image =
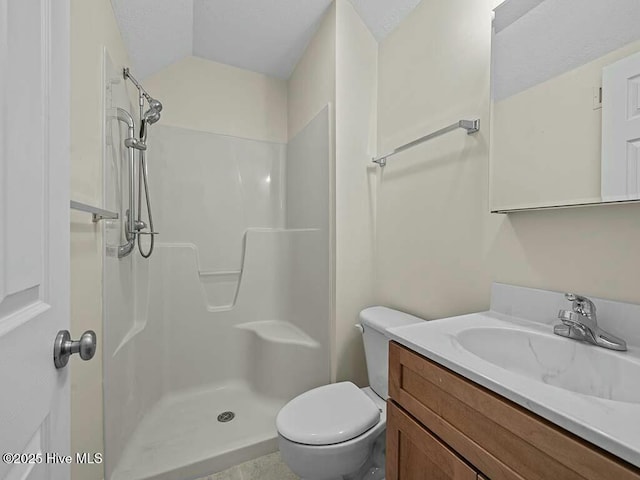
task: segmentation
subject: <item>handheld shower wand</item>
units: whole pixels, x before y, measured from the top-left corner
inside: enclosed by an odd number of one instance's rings
[[[127,140],[133,147],[138,150],[139,161],[138,176],[138,200],[137,219],[134,223],[138,242],[138,247],[141,255],[145,258],[149,258],[154,250],[155,236],[157,233],[154,229],[148,181],[148,173],[146,157],[148,125],[152,125],[160,120],[161,114],[163,107],[162,103],[150,96],[138,81],[131,74],[129,68],[123,68],[123,77],[130,80],[138,90],[140,117],[140,130],[138,139],[132,138]],[[142,231],[148,226],[142,219],[142,189],[144,188],[148,221],[149,232]],[[141,239],[142,235],[151,235],[149,248],[145,253]],[[145,99],[149,107],[146,112],[144,111]]]

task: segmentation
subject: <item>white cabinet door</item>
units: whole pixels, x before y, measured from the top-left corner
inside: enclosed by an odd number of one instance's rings
[[[55,369],[53,361],[53,345],[57,332],[69,325],[69,0],[0,0],[0,454],[34,454],[32,463],[13,463],[16,458],[0,460],[0,480],[69,479],[69,465],[48,463],[45,456],[39,462],[36,454],[52,453],[69,455],[69,369]]]
[[[640,198],[640,52],[603,68],[602,153],[602,173],[601,184],[603,201],[622,201]]]

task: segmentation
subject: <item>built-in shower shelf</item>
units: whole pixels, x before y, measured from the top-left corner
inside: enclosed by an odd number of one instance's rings
[[[199,277],[205,300],[207,304],[207,309],[212,312],[227,311],[232,309],[234,304],[241,275],[241,271],[199,271]]]
[[[271,342],[305,346],[311,348],[320,348],[320,344],[296,326],[288,322],[273,320],[259,321],[243,323],[236,326],[236,328],[250,331],[254,333],[262,339]]]

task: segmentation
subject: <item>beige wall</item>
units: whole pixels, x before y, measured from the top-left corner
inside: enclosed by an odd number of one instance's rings
[[[380,183],[377,204],[376,298],[378,302],[429,318],[435,318],[485,309],[488,305],[491,276],[489,265],[490,249],[500,218],[488,216],[489,67],[490,61],[491,1],[451,0],[446,2],[422,2],[392,34],[380,44],[379,61],[378,147],[383,152],[465,117],[474,116],[481,118],[481,132],[470,137],[459,130],[431,141],[390,159],[384,170],[379,170]]]
[[[129,61],[118,30],[109,0],[71,0],[71,198],[95,205],[102,205],[102,76],[103,48],[106,46],[116,66],[121,69]],[[92,329],[97,333],[99,345],[96,356],[90,362],[82,362],[77,359],[71,362],[71,452],[103,452],[102,374],[102,238],[99,225],[93,224],[87,214],[73,212],[71,219],[71,331],[74,338],[79,337],[84,330]],[[83,465],[72,464],[72,478],[80,480],[99,480],[104,477],[101,465]]]
[[[318,29],[295,68],[288,82],[288,138],[292,139],[299,132],[328,104],[334,105],[336,94],[335,78],[336,64],[336,7],[334,2],[329,8]]]
[[[546,289],[571,291],[623,301],[640,302],[640,255],[636,252],[640,241],[640,205],[624,205],[576,208],[505,215],[488,214],[488,174],[490,31],[492,0],[453,0],[446,2],[422,2],[397,30],[380,45],[379,66],[379,150],[385,150],[467,115],[480,115],[483,128],[478,136],[465,137],[464,132],[451,133],[392,159],[381,176],[378,209],[376,280],[376,297],[379,302],[431,318],[485,309],[488,305],[490,282],[496,281]]]
[[[186,57],[144,80],[143,83],[148,92],[163,103],[162,124],[197,130],[258,140],[287,143],[287,85],[285,81],[231,66],[195,57]]]
[[[561,291],[573,291],[588,295],[640,304],[640,255],[637,250],[640,243],[640,204],[575,208],[511,214],[503,222],[492,243],[491,263],[493,280],[501,282]]]
[[[374,201],[376,178],[371,159],[376,151],[377,67],[378,44],[348,0],[336,0],[336,163],[335,167],[336,277],[335,348],[337,381],[350,380],[360,385],[368,385],[364,358],[362,336],[354,326],[359,321],[358,314],[364,308],[373,304],[374,266]]]

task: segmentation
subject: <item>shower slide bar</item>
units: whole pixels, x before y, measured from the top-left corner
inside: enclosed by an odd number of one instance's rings
[[[104,219],[114,220],[119,218],[118,213],[110,211],[95,207],[90,205],[75,201],[71,200],[70,203],[70,209],[86,212],[92,214],[92,220],[94,223]]]
[[[474,119],[472,120],[460,120],[448,126],[429,134],[403,145],[384,155],[372,159],[372,162],[377,164],[381,167],[384,167],[388,158],[406,150],[449,132],[459,129],[465,129],[468,135],[478,132],[480,129],[480,119]]]

